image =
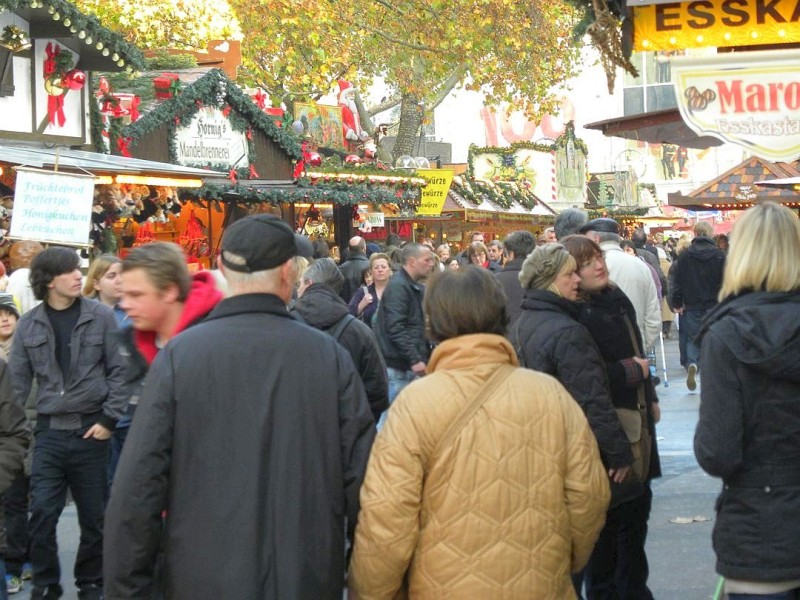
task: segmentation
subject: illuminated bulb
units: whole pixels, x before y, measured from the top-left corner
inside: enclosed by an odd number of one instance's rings
[[[84,41],[87,45],[91,45],[93,42],[93,40],[91,36],[87,36]]]
[[[101,50],[105,47],[104,46],[102,42],[97,42],[96,46],[95,46],[97,50]]]
[[[102,53],[102,55],[106,57],[109,56],[110,52],[108,49],[109,48],[103,48]]]
[[[785,30],[782,29],[778,31],[778,36],[781,37],[785,37],[786,33]]]
[[[724,37],[725,40],[730,40],[731,38],[731,34],[730,32],[726,32],[723,37]]]
[[[646,48],[650,46],[650,44],[649,40],[643,40],[642,45],[642,46]]]
[[[696,39],[697,42],[700,43],[703,41],[704,37],[702,35],[698,35]]]
[[[63,21],[63,23],[65,27],[69,27],[71,25],[71,21],[69,18],[65,18]]]
[[[57,12],[56,12],[52,15],[52,19],[55,21],[58,21],[60,18],[60,14]]]
[[[53,6],[49,6],[47,10],[50,15],[51,13],[51,15],[55,13],[55,9]]]
[[[82,30],[78,33],[78,37],[81,39],[84,39],[86,36],[86,32]]]
[[[125,65],[125,61],[121,59],[116,62],[117,66],[122,67]]]
[[[669,40],[670,44],[675,45],[677,43],[677,39],[675,37],[671,37]]]
[[[76,33],[77,31],[77,27],[75,27],[74,25],[70,27],[70,32],[72,33]]]
[[[111,60],[116,62],[120,58],[118,54],[116,53],[114,53],[111,58],[113,59]]]
[[[133,68],[129,65],[128,64],[125,68],[126,72],[130,74],[131,73],[133,72]]]
[[[751,32],[751,37],[755,39],[756,38],[758,37],[758,32],[754,31]]]

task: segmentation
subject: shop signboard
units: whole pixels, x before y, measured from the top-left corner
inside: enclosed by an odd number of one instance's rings
[[[673,76],[680,113],[687,125],[698,135],[710,135],[745,148],[754,155],[773,161],[795,161],[800,155],[800,50],[782,50],[739,53],[729,53],[706,57],[676,57],[671,60]]]
[[[416,212],[417,215],[440,215],[442,210],[454,176],[454,171],[445,169],[417,169],[416,174],[425,179],[428,184],[421,191],[421,197],[420,204]]]
[[[695,0],[691,2],[653,4],[634,7],[634,49],[640,51],[672,50],[701,47],[721,47],[800,43],[800,10],[797,0]]]
[[[383,212],[369,212],[365,214],[366,221],[370,223],[371,227],[385,227],[385,216]]]
[[[91,221],[94,187],[94,176],[71,174],[22,167],[17,167],[17,172],[13,216],[8,237],[18,239],[78,246],[88,246]]]
[[[207,167],[217,171],[224,171],[249,167],[248,143],[244,132],[236,131],[232,128],[230,120],[219,108],[204,106],[197,111],[187,126],[177,128],[175,137],[176,161],[180,165],[203,168]]]

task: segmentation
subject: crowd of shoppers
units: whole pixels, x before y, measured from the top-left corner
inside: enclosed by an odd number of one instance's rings
[[[82,534],[73,573],[80,600],[264,598],[342,598],[344,572],[352,600],[394,597],[651,599],[646,544],[654,478],[661,476],[655,430],[661,414],[647,352],[665,329],[660,310],[664,302],[680,316],[689,390],[705,378],[694,450],[702,467],[724,481],[714,534],[719,569],[731,599],[796,598],[800,593],[799,548],[791,532],[799,446],[792,403],[798,385],[795,320],[800,267],[782,257],[800,254],[800,222],[790,210],[766,203],[747,212],[734,228],[729,250],[718,248],[707,225],[700,222],[682,254],[639,231],[623,241],[619,224],[607,217],[588,221],[582,211],[565,211],[539,239],[524,230],[487,242],[477,231],[458,257],[446,246],[390,240],[385,252],[356,235],[340,265],[272,214],[243,217],[225,230],[216,270],[190,274],[178,245],[154,242],[134,249],[123,258],[98,256],[83,278],[75,251],[56,247],[36,251],[27,275],[36,303],[23,312],[14,296],[0,294],[0,467],[8,592],[20,591],[27,562],[32,563],[33,600],[63,596],[55,530],[69,490],[76,504]],[[23,469],[31,422],[35,424],[31,468]]]

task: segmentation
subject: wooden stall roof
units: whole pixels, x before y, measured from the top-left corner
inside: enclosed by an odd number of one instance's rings
[[[771,201],[795,207],[800,206],[800,194],[794,191],[777,187],[759,186],[755,183],[770,179],[800,177],[800,161],[789,163],[779,162],[775,163],[756,157],[751,157],[713,180],[686,195],[679,192],[669,194],[668,201],[670,205],[693,210],[742,210],[761,202]]]
[[[601,131],[606,137],[615,137],[652,143],[669,143],[688,148],[703,149],[724,144],[721,139],[710,136],[699,136],[687,126],[677,108],[668,109],[614,118],[587,124],[584,128]]]

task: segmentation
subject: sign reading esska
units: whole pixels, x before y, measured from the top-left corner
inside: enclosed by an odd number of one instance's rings
[[[249,164],[248,144],[244,133],[233,130],[229,118],[217,107],[202,107],[195,114],[187,127],[177,127],[176,136],[177,163],[185,166],[206,167],[219,171],[227,171],[231,169],[246,168]]]
[[[89,246],[94,186],[94,176],[70,174],[18,167],[17,172],[14,199],[14,209],[10,228],[9,237],[20,239],[79,246]]]
[[[722,54],[706,57],[679,57],[671,59],[673,79],[680,112],[687,125],[698,135],[709,135],[744,147],[756,156],[773,161],[794,161],[800,157],[800,51],[796,50],[770,51]]]
[[[438,169],[418,169],[416,174],[426,180],[427,185],[422,188],[421,195],[420,204],[416,211],[417,215],[437,215],[441,214],[444,204],[454,176],[454,170]]]
[[[639,51],[672,50],[701,47],[746,46],[778,43],[783,44],[800,42],[800,2],[796,0],[696,0],[682,3],[662,3],[634,8],[634,49]]]

